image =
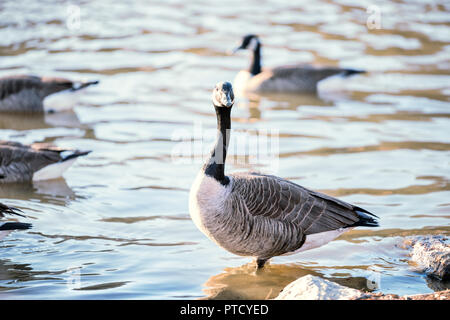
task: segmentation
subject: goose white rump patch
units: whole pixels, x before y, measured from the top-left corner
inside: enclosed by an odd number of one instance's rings
[[[297,250],[293,252],[287,253],[284,255],[289,255],[301,252],[320,247],[330,242],[340,236],[340,235],[353,229],[354,228],[340,228],[340,229],[308,235],[307,234],[305,242],[302,247]]]
[[[73,109],[78,102],[79,98],[79,91],[72,91],[67,90],[52,94],[45,98],[43,102],[44,106],[44,111],[47,112],[52,111],[56,112],[60,112],[69,110]]]
[[[45,167],[41,169],[34,173],[33,177],[33,181],[47,180],[54,179],[61,177],[64,172],[76,161],[76,158],[69,160],[52,164]]]

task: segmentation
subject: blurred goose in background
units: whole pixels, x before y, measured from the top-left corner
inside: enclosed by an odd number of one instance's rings
[[[24,230],[29,229],[31,228],[31,224],[27,223],[13,222],[8,221],[4,222],[5,221],[0,221],[0,240],[7,236],[10,233],[15,230]],[[6,214],[7,215],[15,215],[23,217],[24,216],[18,212],[22,211],[16,208],[10,207],[8,207],[8,206],[1,203],[0,204],[0,218],[4,218]]]
[[[53,112],[69,110],[75,105],[77,98],[77,93],[82,89],[98,83],[98,81],[74,81],[63,78],[42,77],[27,75],[20,75],[16,76],[9,76],[0,78],[0,112]]]
[[[262,268],[267,260],[275,256],[296,253],[321,246],[336,238],[343,233],[357,226],[378,227],[377,217],[364,209],[324,194],[310,190],[287,180],[275,176],[256,173],[240,173],[225,175],[224,171],[231,124],[230,114],[234,101],[232,85],[226,81],[216,85],[212,98],[217,117],[218,130],[216,142],[210,156],[198,174],[190,190],[189,210],[192,220],[201,231],[218,245],[237,255],[256,257],[258,269]]]
[[[248,70],[241,70],[234,79],[233,85],[236,91],[240,94],[247,92],[278,92],[301,93],[315,93],[317,90],[317,86],[320,81],[335,75],[339,75],[346,77],[357,74],[366,72],[365,71],[332,67],[322,67],[322,68],[306,65],[289,65],[272,68],[262,68],[261,61],[261,43],[258,36],[251,34],[243,37],[241,45],[233,50],[233,53],[244,49],[252,51],[252,56],[250,66]]]
[[[46,143],[37,143],[30,145],[24,145],[19,143],[6,141],[0,141],[0,183],[22,182],[55,179],[61,177],[64,172],[73,164],[78,157],[86,155],[91,151],[84,151],[63,149]]]

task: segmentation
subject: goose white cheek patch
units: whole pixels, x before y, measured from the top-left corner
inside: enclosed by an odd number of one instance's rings
[[[256,49],[258,44],[259,44],[259,42],[256,38],[252,38],[250,41],[249,46],[248,44],[248,49],[252,50],[252,51]]]
[[[66,91],[68,90],[57,93],[55,93],[45,98],[43,102],[44,106],[44,112],[60,112],[69,110],[76,106],[78,102],[80,95],[79,91]]]

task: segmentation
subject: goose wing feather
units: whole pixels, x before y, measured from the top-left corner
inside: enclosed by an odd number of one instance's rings
[[[42,99],[53,93],[73,88],[73,81],[63,78],[48,78],[29,75],[19,75],[17,76],[11,76],[0,78],[0,100],[4,99],[11,95],[20,93],[22,91],[32,91],[36,92],[38,96]]]
[[[233,179],[233,192],[237,193],[246,206],[248,214],[257,217],[265,217],[269,224],[273,221],[279,221],[297,226],[305,235],[324,232],[359,225],[366,225],[360,220],[375,220],[367,217],[371,214],[365,210],[340,200],[318,192],[312,191],[287,180],[274,176],[255,173],[239,174],[232,175]]]

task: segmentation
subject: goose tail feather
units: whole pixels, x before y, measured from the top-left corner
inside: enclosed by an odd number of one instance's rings
[[[87,155],[92,152],[90,150],[86,151],[74,150],[73,152],[67,155],[62,158],[61,162],[64,162],[73,159],[78,158],[78,157]]]
[[[29,223],[13,222],[7,222],[0,225],[0,231],[22,230],[26,230],[31,228],[33,226]]]
[[[93,81],[90,81],[74,83],[71,90],[73,91],[77,91],[85,88],[89,86],[98,84],[100,82],[97,80]]]
[[[357,207],[354,209],[358,216],[359,220],[350,227],[354,227],[359,226],[372,227],[379,227],[379,223],[378,221],[379,217],[371,213],[364,209]]]
[[[23,217],[26,217],[22,214],[23,212],[23,211],[17,208],[8,206],[1,203],[0,204],[0,217],[5,214],[15,215]]]
[[[343,75],[345,77],[349,77],[357,74],[366,73],[366,71],[365,70],[349,69],[345,69]]]

